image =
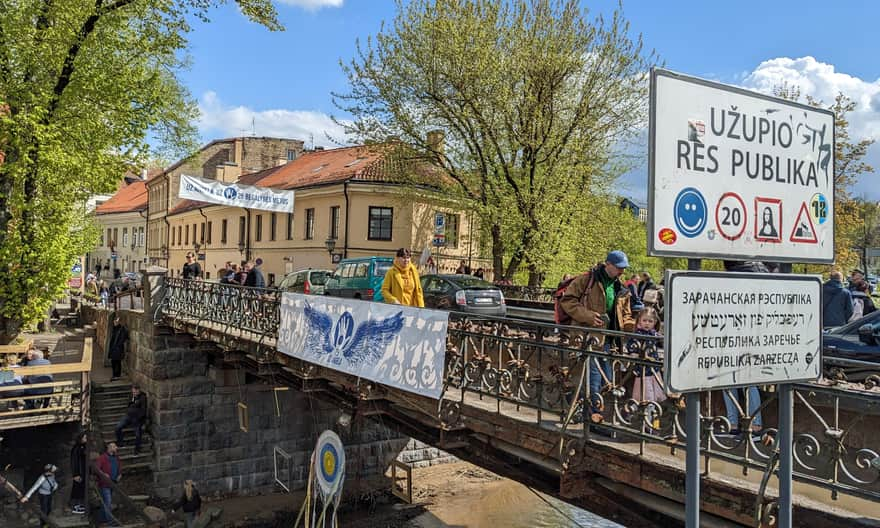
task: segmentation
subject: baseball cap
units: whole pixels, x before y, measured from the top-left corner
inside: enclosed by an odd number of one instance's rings
[[[623,251],[619,250],[614,250],[609,253],[606,258],[606,261],[619,268],[625,268],[629,267],[628,259],[626,255]]]

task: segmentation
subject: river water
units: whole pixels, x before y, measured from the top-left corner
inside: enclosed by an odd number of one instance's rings
[[[458,493],[449,493],[449,489],[456,486],[449,481],[444,487],[446,492],[440,492],[436,498],[428,499],[427,512],[410,521],[412,528],[539,528],[579,527],[590,528],[620,528],[621,525],[543,494],[538,493],[519,483],[506,479],[497,479],[473,485],[462,484]]]

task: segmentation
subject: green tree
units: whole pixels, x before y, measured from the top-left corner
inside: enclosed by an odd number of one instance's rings
[[[588,215],[593,193],[603,194],[628,162],[617,148],[645,123],[648,69],[656,62],[653,54],[644,52],[641,37],[630,39],[628,25],[618,10],[608,23],[600,17],[591,20],[576,0],[413,0],[405,5],[398,0],[398,13],[392,25],[358,47],[357,57],[341,65],[349,80],[350,92],[333,95],[337,107],[355,117],[346,131],[360,140],[380,142],[394,136],[442,171],[451,183],[448,194],[472,206],[491,245],[495,277],[510,276],[523,267],[528,271],[530,284],[538,284],[547,272],[553,255],[580,231],[579,221],[595,224]]]
[[[151,132],[172,152],[187,151],[194,143],[195,106],[176,76],[185,64],[186,33],[190,31],[189,16],[206,21],[208,10],[223,0],[64,0],[0,0],[0,149],[6,156],[0,167],[0,261],[5,271],[0,287],[0,343],[8,342],[27,324],[42,317],[50,303],[63,289],[75,257],[94,246],[96,235],[89,225],[82,205],[89,195],[114,191],[122,172],[147,160],[151,151],[144,138]],[[243,14],[273,30],[280,29],[271,0],[236,0]]]

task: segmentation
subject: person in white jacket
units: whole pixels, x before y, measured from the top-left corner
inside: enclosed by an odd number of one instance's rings
[[[34,493],[38,492],[40,500],[40,508],[44,516],[48,517],[52,508],[52,496],[59,486],[55,478],[55,473],[58,468],[51,464],[47,464],[44,468],[44,472],[21,500],[22,503],[27,502]]]

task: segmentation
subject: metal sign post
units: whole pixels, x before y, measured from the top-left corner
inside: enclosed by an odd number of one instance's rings
[[[686,456],[686,528],[700,528],[700,482],[701,476],[699,459],[701,434],[700,419],[700,393],[688,393],[686,397],[686,423],[687,433]]]
[[[779,439],[778,443],[779,457],[778,479],[779,483],[779,497],[778,528],[792,528],[792,487],[793,443],[793,405],[792,386],[786,383],[778,385],[779,411]]]
[[[687,527],[699,526],[700,452],[700,412],[699,391],[733,388],[779,383],[780,412],[779,435],[780,527],[790,528],[793,416],[791,382],[817,380],[821,372],[821,280],[818,276],[688,271],[667,271],[665,282],[667,286],[665,330],[667,345],[665,369],[667,391],[687,393],[686,508]]]
[[[685,395],[686,401],[686,432],[687,436],[686,453],[686,528],[700,528],[700,486],[701,475],[699,462],[701,437],[700,404],[700,393],[690,393]],[[701,261],[697,259],[688,259],[688,270],[697,271],[701,270]],[[669,284],[669,277],[667,273],[665,284]]]

